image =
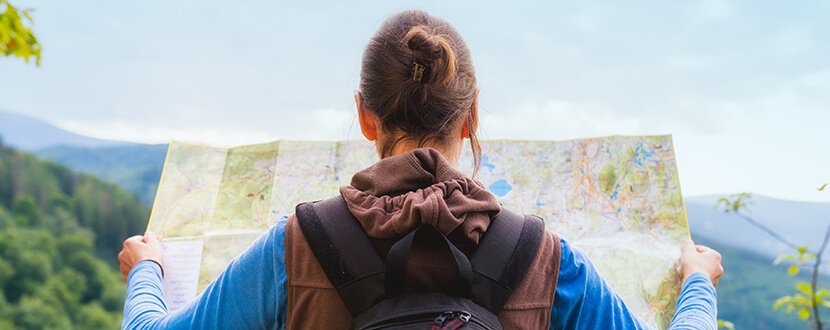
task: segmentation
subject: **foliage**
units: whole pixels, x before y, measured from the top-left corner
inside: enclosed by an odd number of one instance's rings
[[[718,328],[725,328],[731,330],[735,330],[734,325],[732,322],[721,320],[719,319],[717,323]]]
[[[113,184],[105,183],[93,177],[75,174],[63,166],[39,160],[32,155],[4,147],[0,143],[0,329],[104,329],[117,328],[120,323],[126,287],[114,266],[116,262],[115,254],[126,237],[143,232],[149,211],[135,196],[125,192]]]
[[[798,246],[784,238],[765,226],[764,226],[742,212],[752,203],[750,193],[742,193],[726,198],[722,198],[718,200],[716,207],[724,204],[724,212],[734,214],[766,232],[781,242],[795,249],[796,254],[780,256],[772,264],[777,265],[784,261],[792,262],[787,271],[789,276],[797,276],[803,266],[812,268],[811,282],[798,281],[795,285],[796,293],[791,295],[784,296],[776,300],[773,305],[773,310],[784,307],[787,313],[795,311],[801,320],[811,320],[816,329],[822,330],[821,312],[820,307],[830,310],[830,291],[823,288],[818,290],[817,283],[823,253],[830,238],[830,224],[828,227],[823,241],[818,251],[811,251],[808,246]],[[823,184],[817,191],[823,191],[827,184]]]
[[[39,160],[35,156],[0,145],[0,204],[15,214],[12,218],[14,224],[47,228],[56,235],[75,233],[95,239],[94,250],[96,254],[110,259],[120,250],[122,241],[129,236],[144,233],[150,209],[141,204],[136,196],[126,192],[114,184],[106,183],[92,176],[75,174],[65,166],[46,161]],[[0,219],[0,229],[4,222]]]
[[[742,330],[746,329],[761,330],[802,330],[807,328],[808,323],[792,316],[782,308],[776,310],[771,307],[778,298],[792,293],[792,289],[798,281],[810,281],[810,276],[804,271],[793,277],[787,274],[787,262],[775,266],[771,266],[774,257],[732,246],[693,232],[693,238],[695,242],[712,248],[721,253],[723,265],[725,271],[717,286],[718,306],[718,317],[734,324],[735,329]],[[823,318],[830,317],[830,310],[821,314]],[[830,281],[830,277],[822,276],[821,281]]]
[[[21,57],[27,62],[34,56],[36,65],[39,65],[41,54],[41,46],[32,32],[30,28],[24,25],[24,19],[32,24],[31,9],[20,10],[13,6],[6,0],[0,0],[0,51],[6,56],[12,56]]]

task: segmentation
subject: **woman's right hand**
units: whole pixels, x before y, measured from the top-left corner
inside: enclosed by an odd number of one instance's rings
[[[152,260],[161,267],[163,256],[163,249],[159,240],[154,233],[147,231],[144,236],[138,235],[131,237],[124,241],[122,251],[118,254],[118,258],[124,282],[126,283],[130,272],[133,267],[140,262],[146,260]]]
[[[696,272],[700,272],[710,277],[713,285],[717,286],[719,278],[723,273],[723,268],[721,264],[721,255],[716,251],[708,247],[701,245],[695,245],[692,240],[688,240],[683,243],[681,251],[681,270],[684,283],[689,276]]]

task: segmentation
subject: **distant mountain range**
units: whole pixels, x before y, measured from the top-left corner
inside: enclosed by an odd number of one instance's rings
[[[763,231],[736,216],[715,208],[718,199],[726,196],[712,196],[705,196],[685,197],[685,203],[690,230],[693,237],[704,237],[727,245],[744,249],[763,255],[775,257],[787,253],[793,253],[792,249],[779,242]],[[764,225],[793,243],[799,245],[808,245],[812,249],[818,249],[830,222],[830,203],[797,202],[777,199],[753,194],[752,200],[754,204],[750,205],[748,210],[753,219]]]
[[[152,205],[157,188],[167,151],[167,145],[152,145],[129,142],[97,139],[72,133],[42,121],[23,115],[0,112],[0,139],[3,145],[31,152],[42,158],[66,165],[75,171],[93,175],[108,181],[116,183],[128,191],[137,194],[144,205]]]
[[[155,145],[135,144],[134,145],[94,148],[88,148],[65,146],[58,146],[32,151],[38,157],[54,161],[65,165],[76,171],[87,173],[117,184],[129,192],[135,193],[143,204],[151,206],[154,201],[166,156],[168,144]]]
[[[30,151],[59,146],[67,146],[87,148],[93,148],[136,145],[136,143],[120,141],[105,140],[93,138],[72,133],[47,123],[27,116],[5,112],[0,112],[0,136],[4,145],[11,146],[18,149]]]

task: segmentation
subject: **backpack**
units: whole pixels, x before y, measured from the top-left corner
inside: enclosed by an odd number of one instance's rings
[[[360,223],[350,212],[342,195],[322,201],[304,203],[297,206],[296,215],[303,234],[329,280],[334,286],[353,318],[352,329],[428,329],[432,330],[475,329],[502,329],[497,317],[512,293],[520,284],[536,255],[545,230],[543,219],[533,216],[522,216],[504,209],[492,220],[475,251],[469,259],[435,228],[425,224],[413,230],[393,245],[384,262]],[[406,266],[412,246],[417,245],[430,234],[433,242],[440,240],[451,253],[458,267],[458,275],[446,292],[406,292]]]

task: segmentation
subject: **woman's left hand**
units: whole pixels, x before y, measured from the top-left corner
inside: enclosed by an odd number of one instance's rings
[[[144,236],[138,235],[131,237],[124,241],[122,250],[118,255],[118,259],[120,263],[120,270],[123,276],[124,282],[126,283],[131,269],[138,263],[145,260],[154,260],[159,266],[162,264],[163,250],[159,240],[154,233],[147,231]]]

